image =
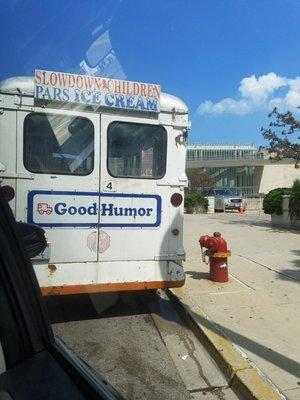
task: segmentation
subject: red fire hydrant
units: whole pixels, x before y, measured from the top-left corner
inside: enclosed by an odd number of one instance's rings
[[[227,248],[227,242],[221,237],[221,233],[215,232],[213,236],[205,235],[200,237],[199,242],[200,243],[203,260],[205,262],[205,256],[209,256],[210,276],[210,280],[217,282],[228,282],[228,257],[231,256],[231,252]],[[202,247],[208,248],[203,252]]]

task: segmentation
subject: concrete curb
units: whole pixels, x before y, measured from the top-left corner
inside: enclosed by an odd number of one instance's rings
[[[178,311],[188,324],[198,338],[207,348],[213,357],[229,379],[232,389],[241,395],[243,399],[250,400],[281,400],[286,399],[271,382],[257,369],[249,363],[249,362],[235,346],[217,327],[191,298],[180,288],[166,289],[169,297],[175,304]]]

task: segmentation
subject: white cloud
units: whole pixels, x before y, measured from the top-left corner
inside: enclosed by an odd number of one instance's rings
[[[276,108],[281,109],[285,108],[285,105],[284,98],[276,97],[272,99],[271,99],[268,104],[270,109],[274,109],[274,107],[278,107]]]
[[[272,72],[268,73],[270,74],[260,76],[257,78],[253,75],[249,77],[243,78],[240,83],[239,91],[242,97],[251,99],[254,103],[258,103],[264,100],[275,91],[281,87],[286,86],[287,82],[287,79],[279,76]]]
[[[289,90],[284,99],[285,104],[285,108],[292,109],[294,109],[300,106],[300,91],[293,90]]]
[[[250,111],[248,102],[245,100],[235,100],[230,98],[226,98],[216,103],[210,102],[212,101],[207,100],[200,104],[198,108],[198,113],[203,114],[220,114],[226,112],[228,112],[241,115],[246,114]]]
[[[289,85],[292,90],[300,91],[300,77],[296,77],[295,79],[289,79]]]
[[[215,103],[210,100],[206,100],[199,105],[197,112],[202,115],[205,114],[215,114],[228,113],[242,115],[263,109],[270,109],[276,106],[283,110],[288,109],[296,111],[300,104],[300,77],[293,78],[293,79],[280,76],[273,72],[257,77],[253,75],[242,79],[238,89],[239,95],[236,99],[232,98],[225,98]],[[278,89],[283,89],[284,93],[278,93]]]

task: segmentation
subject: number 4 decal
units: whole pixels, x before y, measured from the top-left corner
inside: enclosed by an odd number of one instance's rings
[[[111,181],[105,181],[103,186],[103,190],[106,191],[116,191],[116,187],[115,182]]]

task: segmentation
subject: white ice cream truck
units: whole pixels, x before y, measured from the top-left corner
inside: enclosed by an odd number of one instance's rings
[[[16,193],[9,203],[17,220],[40,226],[45,230],[48,244],[46,250],[33,260],[35,271],[44,295],[105,292],[128,290],[141,290],[181,286],[185,279],[182,262],[185,257],[183,245],[183,191],[188,182],[185,173],[185,138],[189,124],[187,106],[178,98],[161,92],[158,85],[40,70],[35,70],[35,77],[19,77],[6,79],[0,83],[0,185]]]

